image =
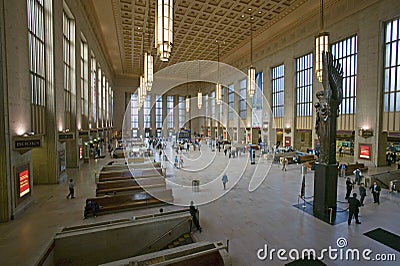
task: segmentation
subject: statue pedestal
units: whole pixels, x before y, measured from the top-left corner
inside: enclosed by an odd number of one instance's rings
[[[337,164],[322,164],[316,163],[315,167],[314,178],[314,199],[313,208],[314,216],[336,216],[337,198]]]

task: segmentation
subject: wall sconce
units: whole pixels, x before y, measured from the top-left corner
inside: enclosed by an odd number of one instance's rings
[[[42,136],[44,136],[40,134],[36,134],[33,132],[26,132],[21,135],[17,136],[13,136],[12,140],[13,144],[12,145],[12,149],[21,153],[21,154],[34,148],[38,148],[42,147],[42,141],[43,143]]]
[[[290,134],[291,132],[291,128],[290,127],[286,127],[284,130],[284,131],[286,134]]]
[[[360,136],[364,138],[368,138],[373,136],[373,130],[371,129],[366,128],[368,127],[364,127],[360,129],[359,132],[359,136]]]

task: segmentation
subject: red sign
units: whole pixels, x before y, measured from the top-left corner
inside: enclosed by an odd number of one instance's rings
[[[359,158],[362,159],[370,159],[371,157],[371,145],[360,144],[359,147]]]
[[[291,146],[291,137],[287,136],[285,138],[285,147],[287,147]]]
[[[30,192],[29,175],[29,170],[27,169],[19,173],[19,180],[20,184],[19,189],[20,193],[20,197],[22,197],[28,193]]]

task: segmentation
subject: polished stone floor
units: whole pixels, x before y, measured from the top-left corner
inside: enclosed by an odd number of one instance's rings
[[[396,255],[397,262],[358,261],[350,260],[330,259],[326,253],[322,261],[328,265],[399,265],[400,253],[362,234],[379,227],[400,235],[399,214],[400,197],[383,189],[380,206],[373,204],[370,192],[360,213],[361,224],[348,226],[346,222],[335,225],[330,225],[292,206],[298,203],[301,183],[300,165],[289,165],[287,171],[283,172],[278,164],[273,164],[267,159],[262,158],[253,165],[248,162],[248,154],[242,154],[236,158],[230,158],[222,152],[212,152],[204,142],[201,150],[180,153],[184,162],[183,168],[179,169],[173,167],[175,152],[171,149],[167,149],[168,162],[162,162],[167,169],[167,186],[173,188],[176,205],[186,205],[193,199],[200,209],[200,222],[203,229],[202,233],[195,233],[199,240],[216,240],[229,241],[229,251],[234,265],[284,265],[294,259],[279,260],[275,251],[272,259],[258,260],[257,251],[267,245],[268,251],[282,249],[288,252],[292,249],[297,249],[300,253],[304,249],[314,249],[318,252],[325,248],[338,248],[338,238],[345,238],[348,246],[339,249],[340,252],[349,249],[372,249],[371,257],[379,253]],[[148,213],[157,212],[160,207],[105,215],[83,220],[83,207],[86,198],[95,196],[95,173],[110,160],[108,156],[104,159],[94,160],[81,165],[80,169],[68,169],[68,176],[76,181],[76,199],[66,199],[69,185],[65,184],[35,186],[33,190],[35,204],[20,217],[7,223],[0,224],[0,265],[34,265],[50,244],[54,235],[64,227],[128,217]],[[347,208],[344,198],[344,179],[338,178],[338,206],[343,209]],[[313,197],[313,172],[309,171],[306,176],[306,197]],[[252,176],[259,181],[266,178],[255,191],[249,193],[249,183]],[[191,191],[191,180],[200,180],[199,192]],[[228,178],[227,190],[223,190],[221,177],[225,172]],[[369,169],[370,173],[388,171],[388,167]],[[165,210],[173,210],[180,206],[165,206]],[[346,157],[342,160],[352,160]]]

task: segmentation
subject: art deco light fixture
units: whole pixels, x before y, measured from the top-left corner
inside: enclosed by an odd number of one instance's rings
[[[222,87],[220,83],[219,62],[219,42],[218,45],[218,72],[217,70],[218,74],[216,88],[216,103],[219,105],[221,103],[222,93]]]
[[[203,103],[202,98],[202,93],[200,89],[198,92],[198,97],[197,95],[198,99],[198,109],[201,109],[202,107],[202,101]]]
[[[319,82],[322,82],[322,72],[323,68],[322,57],[324,51],[329,51],[329,33],[324,31],[323,10],[323,0],[321,0],[320,11],[320,30],[319,34],[315,37],[315,48],[316,62],[315,69],[317,78]]]
[[[142,109],[140,108],[142,107],[144,102],[147,95],[147,90],[144,79],[144,76],[140,76],[140,85],[138,89],[138,109]]]
[[[190,100],[189,96],[186,96],[185,102],[186,106],[186,112],[190,112]]]
[[[187,76],[187,84],[186,82],[187,86],[187,95],[185,100],[186,108],[186,112],[190,112],[190,100],[188,92],[188,83],[189,85],[188,80],[188,73]]]
[[[156,4],[155,13],[156,11],[155,18],[155,47],[157,48],[157,52],[159,56],[161,61],[168,61],[171,53],[173,41],[173,0],[157,0]]]
[[[252,44],[253,40],[252,31],[253,16],[250,16],[250,59],[250,63],[251,61],[250,67],[248,70],[248,80],[247,84],[248,94],[252,98],[255,93],[255,74],[256,70],[254,66],[253,68],[252,62],[253,56],[253,49]],[[248,10],[251,11],[251,9]]]
[[[145,86],[147,91],[151,91],[153,80],[153,56],[149,53],[145,53],[144,58],[144,86]]]

